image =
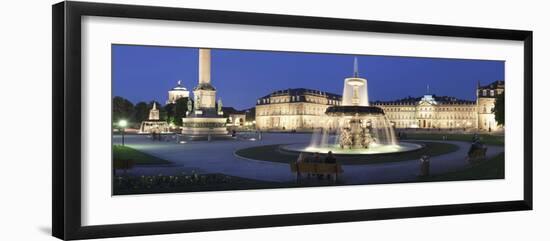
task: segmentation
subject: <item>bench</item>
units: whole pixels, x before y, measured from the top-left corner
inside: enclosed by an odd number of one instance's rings
[[[334,181],[338,181],[338,175],[344,172],[340,164],[334,163],[300,163],[292,162],[290,164],[291,172],[296,174],[296,178],[298,182],[301,178],[301,174],[329,174],[334,175]]]
[[[480,148],[471,148],[468,153],[468,160],[472,162],[484,160],[486,157],[487,148],[488,147],[484,146]]]

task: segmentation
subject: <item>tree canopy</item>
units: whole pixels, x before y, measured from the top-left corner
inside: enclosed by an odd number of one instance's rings
[[[122,119],[130,120],[132,117],[134,111],[134,107],[133,103],[128,100],[124,98],[119,96],[115,96],[113,99],[113,104],[112,102],[113,108],[112,106],[113,110],[112,116],[113,122],[117,122]]]
[[[135,110],[133,116],[133,121],[136,123],[140,123],[148,118],[149,112],[149,107],[147,103],[145,102],[138,102],[135,106]]]
[[[171,118],[174,124],[180,126],[182,125],[182,118],[186,117],[186,113],[188,109],[188,103],[189,99],[187,98],[179,98],[181,99],[177,99],[175,104],[173,106],[173,116],[171,116]]]
[[[504,126],[505,124],[505,93],[503,92],[502,94],[498,95],[497,94],[495,105],[495,107],[493,111],[495,115],[495,119],[497,123],[498,124]]]
[[[188,98],[182,98],[177,100],[176,103],[163,106],[157,101],[144,102],[142,101],[135,104],[124,98],[116,95],[113,99],[113,123],[117,122],[121,119],[125,119],[129,121],[131,125],[135,126],[148,119],[149,117],[149,113],[153,106],[153,104],[156,104],[156,108],[159,110],[160,120],[165,120],[169,123],[180,125],[182,124],[182,118],[186,117],[186,113],[188,109]]]

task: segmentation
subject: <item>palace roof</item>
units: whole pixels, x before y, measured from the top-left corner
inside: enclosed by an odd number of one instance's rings
[[[225,115],[225,113],[230,114],[245,114],[246,112],[246,110],[237,110],[233,107],[222,107],[222,111],[223,111]]]
[[[495,81],[489,84],[484,86],[481,86],[477,89],[503,89],[505,84],[504,81],[500,80],[501,81]]]
[[[342,99],[342,96],[340,95],[328,92],[310,89],[302,88],[293,88],[295,89],[290,89],[278,90],[271,93],[265,96],[261,97],[262,98],[266,98],[280,96],[296,96],[309,95],[320,96],[325,97],[329,99],[340,100]]]
[[[373,101],[369,104],[374,105],[415,105],[423,99],[425,97],[412,97],[410,96],[405,98],[396,100],[386,101]],[[447,96],[441,96],[431,95],[431,96],[436,103],[441,104],[453,105],[454,104],[476,104],[476,101],[469,100],[459,99],[455,97]]]

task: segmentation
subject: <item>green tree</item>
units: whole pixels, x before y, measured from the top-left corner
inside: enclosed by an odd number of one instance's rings
[[[173,120],[175,125],[181,126],[182,124],[182,118],[186,117],[186,113],[188,109],[187,106],[187,104],[189,100],[188,98],[181,98],[175,101],[177,102],[174,105]]]
[[[135,123],[140,123],[143,121],[148,119],[149,111],[149,107],[147,103],[143,102],[139,102],[134,106],[133,121]]]
[[[169,103],[170,104],[166,104],[163,109],[164,109],[165,113],[165,120],[169,123],[173,123],[175,118],[174,119],[175,113],[175,104]]]
[[[119,96],[115,96],[112,101],[113,101],[112,105],[112,118],[114,123],[120,121],[118,120],[123,119],[130,120],[134,111],[134,105],[128,100],[124,98]]]
[[[495,109],[494,107],[493,112],[495,115],[495,119],[497,123],[498,124],[504,126],[505,124],[505,94],[503,91],[502,94],[496,96]]]
[[[168,103],[170,104],[166,104],[163,109],[164,109],[165,113],[165,119],[167,123],[176,125],[175,118],[175,111],[176,105],[172,103]]]

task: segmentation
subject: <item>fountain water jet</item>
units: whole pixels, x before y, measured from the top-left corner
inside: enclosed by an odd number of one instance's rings
[[[327,108],[324,128],[320,128],[314,131],[310,144],[306,146],[298,144],[283,146],[282,148],[288,151],[304,152],[315,152],[326,153],[330,151],[336,154],[351,154],[355,155],[372,154],[382,154],[403,152],[415,150],[422,148],[421,145],[410,143],[399,143],[395,136],[395,132],[389,120],[385,115],[383,110],[378,107],[369,105],[367,79],[359,77],[357,58],[354,59],[354,72],[353,77],[344,79],[344,86],[342,102],[342,106],[332,106]],[[335,134],[330,130],[335,129]]]

